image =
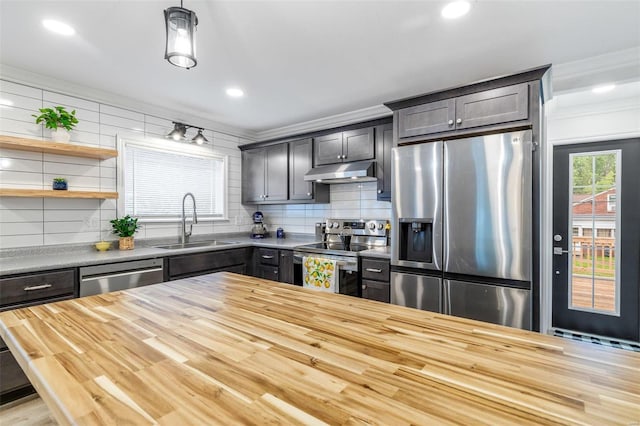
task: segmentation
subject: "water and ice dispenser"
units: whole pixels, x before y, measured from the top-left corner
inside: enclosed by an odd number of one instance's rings
[[[424,263],[433,263],[433,220],[422,218],[400,218],[399,223],[400,230],[399,241],[399,260]]]

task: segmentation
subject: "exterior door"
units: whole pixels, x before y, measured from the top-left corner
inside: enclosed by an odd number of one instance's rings
[[[640,138],[554,147],[553,242],[554,259],[552,325],[557,328],[633,341],[640,341],[639,291],[640,275]]]

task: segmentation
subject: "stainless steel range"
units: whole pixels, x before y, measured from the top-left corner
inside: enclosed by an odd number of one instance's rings
[[[302,266],[304,257],[312,257],[335,260],[338,271],[336,293],[358,296],[358,275],[359,271],[358,252],[377,247],[383,247],[388,245],[388,220],[327,219],[322,242],[299,246],[294,248],[294,284],[302,285],[303,275]]]

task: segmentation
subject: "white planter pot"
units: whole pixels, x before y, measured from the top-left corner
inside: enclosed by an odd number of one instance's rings
[[[51,131],[51,134],[53,141],[58,142],[65,142],[63,143],[69,142],[70,138],[70,132],[63,128],[59,128]]]

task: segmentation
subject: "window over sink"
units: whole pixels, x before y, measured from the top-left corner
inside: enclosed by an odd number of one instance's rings
[[[158,139],[142,141],[119,137],[119,181],[121,196],[118,208],[120,216],[126,214],[139,217],[142,222],[166,222],[179,221],[182,213],[182,201],[185,193],[190,192],[195,196],[199,221],[227,220],[227,184],[228,157],[214,154],[210,145],[197,146],[186,143]],[[193,209],[190,202],[185,207],[189,215]]]

